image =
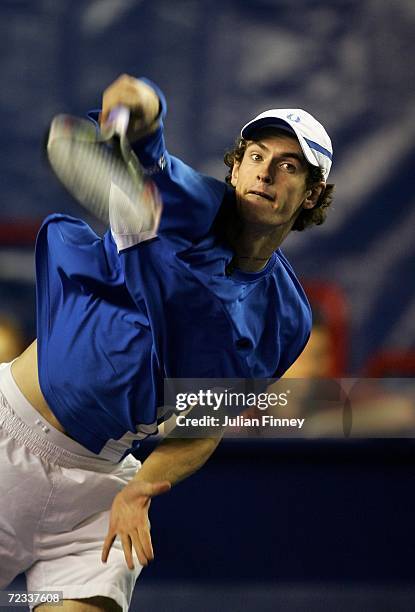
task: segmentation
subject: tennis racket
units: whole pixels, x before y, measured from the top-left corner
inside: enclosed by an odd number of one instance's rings
[[[120,105],[113,110],[104,129],[98,130],[91,121],[68,115],[61,114],[53,118],[48,132],[46,146],[47,157],[54,174],[74,198],[96,217],[105,223],[110,223],[112,229],[119,234],[137,234],[156,231],[160,219],[162,206],[160,197],[154,184],[145,173],[130,145],[126,136],[129,119],[129,109]]]

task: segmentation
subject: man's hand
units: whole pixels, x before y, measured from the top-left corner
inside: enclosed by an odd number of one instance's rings
[[[110,550],[117,535],[120,537],[128,569],[134,569],[132,550],[132,545],[142,566],[146,566],[154,557],[151,539],[148,514],[151,498],[166,492],[170,490],[171,486],[170,482],[164,481],[153,483],[133,479],[122,491],[115,496],[111,509],[109,529],[104,542],[101,558],[103,562],[107,561]]]
[[[128,75],[123,74],[114,81],[103,93],[102,106],[102,110],[100,119],[101,125],[105,125],[111,110],[120,105],[126,106],[131,112],[127,136],[130,142],[133,142],[152,132],[158,127],[159,107],[159,98],[153,89],[145,82]]]
[[[141,564],[145,566],[154,558],[151,540],[148,514],[151,498],[166,492],[178,482],[191,475],[203,465],[211,455],[220,441],[221,433],[215,438],[164,439],[145,460],[141,468],[123,490],[115,496],[111,509],[109,529],[103,545],[101,561],[106,562],[111,548],[116,537],[120,537],[128,568],[133,570],[132,547],[133,547]]]

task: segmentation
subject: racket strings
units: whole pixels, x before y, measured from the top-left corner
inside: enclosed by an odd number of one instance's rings
[[[60,179],[73,196],[85,206],[96,216],[107,223],[109,219],[109,198],[111,183],[116,183],[130,198],[134,198],[134,190],[137,197],[137,185],[133,183],[121,159],[117,158],[104,144],[93,144],[82,141],[61,141],[57,140],[49,151],[49,157],[53,162],[54,170]]]
[[[60,114],[52,122],[47,145],[48,157],[54,172],[70,193],[95,216],[105,223],[109,223],[114,231],[122,235],[153,231],[157,228],[160,218],[162,205],[158,192],[151,180],[145,174],[125,137],[115,137],[110,140],[102,140],[91,123],[84,120]]]

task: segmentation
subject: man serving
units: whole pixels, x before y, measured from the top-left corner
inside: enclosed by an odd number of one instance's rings
[[[128,609],[136,576],[153,557],[148,518],[149,501],[198,469],[214,451],[219,438],[164,440],[139,468],[129,451],[170,415],[162,400],[164,378],[279,378],[303,350],[310,332],[311,316],[307,299],[280,246],[290,231],[322,223],[331,200],[332,186],[326,185],[332,158],[331,142],[323,126],[301,109],[270,109],[246,123],[234,148],[224,156],[229,172],[225,183],[199,173],[165,151],[162,122],[167,108],[162,92],[151,82],[123,75],[104,92],[100,123],[105,126],[112,110],[120,105],[130,108],[131,116],[127,134],[137,156],[161,195],[163,211],[152,227],[137,232],[137,226],[119,223],[122,210],[109,199],[111,229],[100,239],[84,221],[59,214],[48,217],[40,229],[36,247],[37,295],[37,341],[12,364],[4,364],[0,371],[2,425],[0,429],[0,586],[8,584],[17,574],[25,570],[29,590],[63,590],[65,611]],[[137,217],[145,217],[145,202],[137,202]],[[11,502],[5,494],[23,480]]]

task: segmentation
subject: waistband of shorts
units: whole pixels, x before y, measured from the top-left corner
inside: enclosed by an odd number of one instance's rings
[[[87,469],[106,472],[112,470],[117,465],[110,461],[99,457],[54,427],[33,407],[22,393],[14,380],[11,370],[11,363],[2,363],[0,367],[0,425],[17,441],[25,446],[34,454],[51,463],[57,464],[63,467]]]

